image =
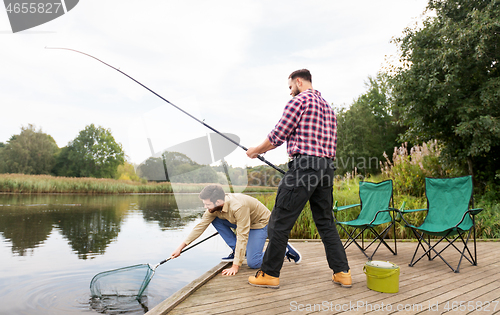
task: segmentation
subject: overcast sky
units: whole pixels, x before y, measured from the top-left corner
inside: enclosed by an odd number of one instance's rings
[[[67,47],[88,53],[124,71],[170,101],[220,131],[236,134],[244,147],[259,145],[279,119],[286,103],[290,98],[286,79],[293,70],[308,68],[313,76],[313,85],[327,101],[337,106],[349,106],[353,100],[366,91],[365,82],[383,68],[387,56],[396,55],[396,46],[390,42],[391,38],[401,36],[404,29],[419,20],[427,2],[423,0],[294,1],[165,1],[81,0],[75,8],[59,18],[29,30],[13,34],[5,10],[0,8],[0,142],[5,142],[23,126],[33,124],[52,136],[60,147],[64,147],[91,123],[109,128],[117,141],[121,143],[131,163],[140,163],[152,154],[146,138],[151,139],[155,152],[207,134],[208,130],[120,73],[84,55],[62,50],[49,50],[44,47]],[[261,161],[248,159],[242,149],[238,148],[226,159],[234,166],[259,165]],[[276,164],[287,162],[285,145],[265,155],[267,159]]]

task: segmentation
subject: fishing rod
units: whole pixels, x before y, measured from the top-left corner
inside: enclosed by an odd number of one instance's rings
[[[107,63],[89,54],[73,49],[68,48],[52,47],[44,47],[47,49],[55,49],[66,50],[76,52],[85,55],[94,59],[121,73],[140,85],[161,99],[177,109],[216,133],[246,151],[249,149],[235,141],[224,134],[220,132],[204,122],[195,117],[181,108],[174,104],[169,101],[160,95],[132,77],[119,69],[114,67]],[[285,175],[285,171],[278,167],[273,164],[260,155],[258,155],[257,158],[281,173]]]

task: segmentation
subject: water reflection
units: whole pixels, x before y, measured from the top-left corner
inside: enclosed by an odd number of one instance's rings
[[[191,196],[186,196],[192,205],[188,210],[179,210],[174,195],[143,195],[107,196],[51,195],[0,195],[0,232],[4,238],[12,243],[12,252],[20,256],[24,256],[32,250],[45,242],[55,227],[67,240],[73,250],[80,259],[93,258],[97,255],[102,255],[110,243],[118,237],[123,220],[128,212],[141,210],[145,221],[157,223],[162,230],[169,229],[179,229],[197,218],[203,210],[198,199]]]
[[[151,195],[141,196],[139,206],[143,214],[144,220],[151,222],[158,222],[159,227],[163,230],[168,229],[178,229],[183,227],[191,221],[200,216],[200,211],[203,211],[201,203],[195,195],[188,194],[184,196],[178,194],[175,198],[171,195]],[[184,200],[188,201],[187,209],[180,209],[177,205],[177,200],[182,199],[183,208],[186,206]]]
[[[108,296],[101,298],[90,298],[90,305],[91,309],[100,313],[109,315],[131,313],[141,313],[143,314],[149,311],[147,296],[144,296],[139,300],[132,296]]]
[[[122,216],[115,210],[113,206],[105,206],[100,209],[84,209],[80,207],[75,208],[74,211],[54,211],[52,217],[56,226],[61,230],[61,234],[68,240],[72,248],[78,255],[79,259],[87,259],[89,256],[93,258],[95,254],[104,254],[107,247],[118,235],[120,231],[120,227],[122,220]]]
[[[220,237],[215,237],[159,268],[140,304],[135,301],[126,302],[122,299],[103,303],[91,303],[89,285],[94,275],[104,271],[144,263],[157,263],[168,257],[189,232],[203,212],[202,204],[196,194],[180,196],[164,195],[123,195],[111,196],[57,195],[0,195],[0,272],[0,314],[41,315],[91,314],[97,313],[139,315],[152,308],[220,262],[220,257],[227,256],[228,247]],[[190,206],[177,209],[180,202]],[[209,229],[205,237],[216,231]]]
[[[4,237],[12,242],[12,252],[22,256],[26,255],[27,249],[33,249],[45,241],[52,230],[53,225],[53,221],[48,212],[39,212],[32,208],[13,206],[8,208],[4,207],[0,208],[0,232],[3,233]]]

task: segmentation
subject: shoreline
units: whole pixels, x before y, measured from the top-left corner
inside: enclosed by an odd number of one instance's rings
[[[6,192],[0,191],[0,195],[78,195],[82,196],[89,195],[113,195],[117,196],[119,195],[123,196],[132,195],[196,195],[200,194],[196,192],[174,192],[156,193],[152,192],[150,193],[146,192],[142,193],[90,193],[80,192],[82,193],[76,192]],[[240,193],[250,195],[255,195],[275,193],[275,190],[271,190],[267,191],[244,191]]]
[[[46,175],[3,174],[2,174],[0,174],[0,194],[76,194],[85,195],[108,194],[112,195],[137,194],[176,194],[199,193],[208,183],[180,183],[160,182],[137,182],[103,178],[97,178],[81,177],[81,178]],[[277,191],[277,187],[257,186],[250,186],[234,185],[235,190],[245,193],[268,193]],[[229,193],[229,188],[225,186],[225,190]]]

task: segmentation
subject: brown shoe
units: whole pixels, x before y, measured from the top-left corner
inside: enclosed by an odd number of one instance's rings
[[[279,279],[280,278],[271,276],[265,273],[261,270],[258,270],[255,276],[250,276],[248,279],[249,284],[255,286],[269,288],[278,289],[279,287]]]
[[[352,287],[352,281],[350,269],[347,273],[343,272],[334,273],[332,277],[332,281],[335,283],[340,285],[345,288],[349,288]]]

